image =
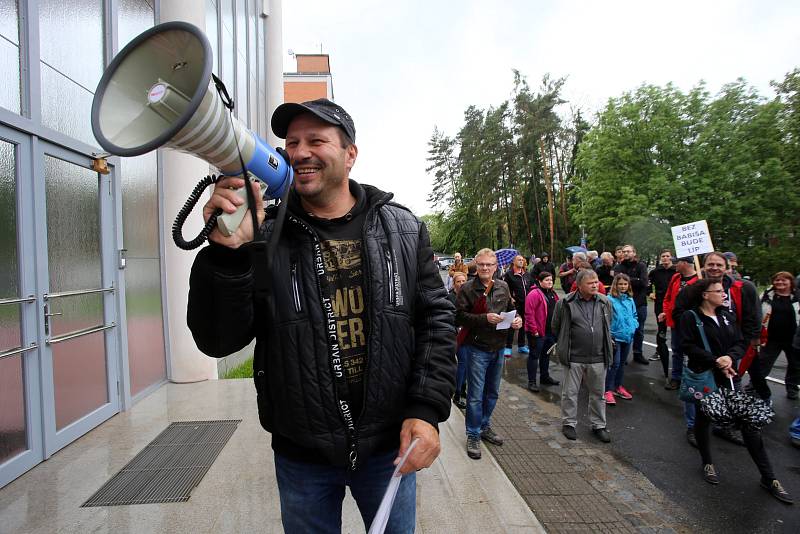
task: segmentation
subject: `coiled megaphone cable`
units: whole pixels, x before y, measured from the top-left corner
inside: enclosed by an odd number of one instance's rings
[[[187,251],[195,249],[202,245],[206,240],[216,225],[218,216],[222,213],[222,209],[217,209],[209,218],[205,225],[196,238],[188,242],[183,239],[182,232],[182,228],[188,216],[199,200],[203,192],[208,186],[217,182],[221,178],[214,175],[209,175],[204,178],[196,185],[183,207],[179,210],[172,227],[172,234],[173,240],[177,247]]]
[[[182,235],[182,228],[188,216],[199,200],[206,187],[217,182],[222,176],[210,175],[201,180],[193,190],[183,207],[179,211],[172,226],[172,234],[173,240],[177,247],[187,251],[196,249],[204,243],[216,225],[218,217],[224,211],[218,208],[210,217],[196,238],[187,242]],[[242,170],[242,177],[244,178],[248,205],[250,209],[254,234],[257,230],[257,216],[255,212],[255,198],[250,187],[250,180],[244,162],[239,144],[239,139],[234,138]],[[229,110],[229,118],[234,135],[236,130],[233,126],[232,113],[235,105],[228,93],[223,82],[217,76],[212,73],[212,79],[224,106]]]

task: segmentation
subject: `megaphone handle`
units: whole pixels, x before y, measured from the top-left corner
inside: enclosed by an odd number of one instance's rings
[[[240,197],[244,202],[234,213],[224,213],[220,215],[217,220],[217,224],[220,231],[224,236],[229,236],[236,232],[242,221],[248,209],[247,194],[245,187],[243,187],[235,190],[236,195]],[[267,189],[267,184],[260,180],[256,180],[260,186],[262,198]]]

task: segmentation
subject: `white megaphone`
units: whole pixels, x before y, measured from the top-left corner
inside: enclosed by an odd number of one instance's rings
[[[291,184],[293,176],[291,167],[281,155],[239,121],[231,116],[212,79],[212,51],[208,40],[200,29],[188,23],[175,21],[160,24],[140,34],[116,55],[99,82],[92,105],[91,120],[93,132],[100,145],[109,153],[120,156],[137,156],[162,147],[172,148],[200,157],[229,177],[246,173],[259,180],[262,192],[267,198],[280,198]],[[220,213],[217,223],[222,234],[231,235],[237,229],[248,207],[246,202],[233,214]],[[246,188],[240,188],[239,193],[246,200]]]

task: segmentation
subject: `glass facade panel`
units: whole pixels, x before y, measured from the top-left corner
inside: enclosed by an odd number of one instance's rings
[[[46,155],[44,161],[46,191],[49,277],[49,289],[50,293],[74,290],[97,288],[101,286],[100,228],[98,190],[99,186],[97,173]]]
[[[150,385],[163,381],[166,377],[166,370],[160,284],[160,265],[158,259],[129,259],[126,268],[126,299],[128,342],[128,350],[132,395],[136,395]]]
[[[19,45],[19,38],[18,25],[19,21],[18,8],[18,0],[0,0],[0,35],[11,42],[12,44]]]
[[[43,125],[91,145],[99,146],[92,133],[90,119],[93,93],[46,65],[42,63],[41,75],[42,83],[42,121]]]
[[[99,207],[99,182],[97,173],[46,155],[44,159],[48,242],[49,293],[98,288],[102,285]],[[101,331],[52,345],[56,425],[59,430],[108,402],[105,336]],[[50,313],[63,313],[52,318],[51,337],[103,324],[103,297],[100,293],[69,297],[55,298],[50,301]]]
[[[249,108],[247,96],[248,80],[247,45],[247,19],[246,0],[236,0],[236,59],[237,63],[236,80],[236,116],[246,124],[249,124]]]
[[[14,356],[0,359],[0,404],[1,408],[0,413],[0,464],[1,464],[28,449],[26,431],[25,408],[25,395],[23,377],[22,360],[20,356]]]
[[[235,112],[237,117],[247,125],[249,120],[248,111],[249,109],[247,95],[247,82],[248,78],[246,57],[240,54],[236,55],[238,61],[237,70]]]
[[[258,36],[257,27],[259,20],[257,6],[257,0],[249,0],[248,4],[249,12],[247,21],[248,29],[247,47],[249,68],[248,68],[250,116],[249,121],[250,128],[257,132],[259,124],[258,115],[259,106],[257,102],[258,92],[257,84],[258,70],[257,47],[257,40]]]
[[[128,341],[128,354],[130,373],[131,391],[134,396],[152,384],[163,381],[166,377],[165,346],[163,330],[163,318],[161,302],[159,231],[158,226],[157,161],[155,152],[134,158],[126,158],[120,163],[123,195],[123,230],[125,246],[128,250],[125,274]]]
[[[16,215],[16,150],[13,144],[0,140],[0,226],[1,230],[0,235],[0,298],[19,297],[18,270],[17,234]]]
[[[19,33],[18,28],[19,20],[16,0],[0,0],[0,78],[3,82],[0,86],[0,106],[19,114],[21,110],[21,85],[20,62]]]
[[[217,2],[214,0],[206,0],[206,25],[205,32],[210,42],[213,54],[213,59],[214,63],[213,72],[219,76],[220,70],[219,43],[218,41],[219,35],[219,19],[217,11]]]
[[[159,258],[159,250],[157,164],[157,155],[155,151],[141,156],[128,158],[122,158],[119,166],[122,186],[123,236],[128,258]]]
[[[118,50],[120,50],[135,37],[147,29],[154,25],[154,9],[147,0],[118,0],[119,11],[118,12]]]
[[[104,33],[103,0],[72,0],[68,3],[61,0],[38,0],[39,12],[41,61],[45,63],[90,91],[94,91],[103,71],[104,65]],[[62,98],[62,103],[70,101]]]
[[[105,337],[103,331],[52,345],[56,429],[60,430],[108,402],[108,394],[106,360]]]
[[[259,15],[257,18],[257,63],[256,67],[258,90],[257,100],[259,121],[258,126],[258,130],[263,138],[267,138],[268,125],[267,118],[270,110],[267,110],[266,89],[267,91],[265,53],[265,41],[266,37],[265,30],[265,21]]]
[[[233,0],[219,0],[221,11],[221,21],[222,23],[220,27],[222,44],[221,58],[222,62],[221,69],[222,74],[221,78],[228,90],[229,94],[236,95],[234,88],[235,82],[235,58],[234,35]]]

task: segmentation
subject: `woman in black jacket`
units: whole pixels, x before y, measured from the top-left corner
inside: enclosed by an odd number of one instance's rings
[[[721,388],[731,388],[731,379],[736,376],[736,364],[745,354],[746,344],[737,326],[735,315],[729,312],[724,305],[725,293],[720,279],[707,278],[687,287],[690,312],[684,313],[680,319],[681,346],[688,359],[688,367],[696,373],[712,369],[717,387]],[[742,427],[742,433],[746,446],[761,475],[761,485],[777,499],[790,504],[792,499],[775,477],[758,428]],[[694,429],[703,464],[703,477],[709,484],[718,484],[719,480],[711,455],[709,440],[710,421],[698,406]],[[706,349],[697,320],[701,322],[710,350]]]

